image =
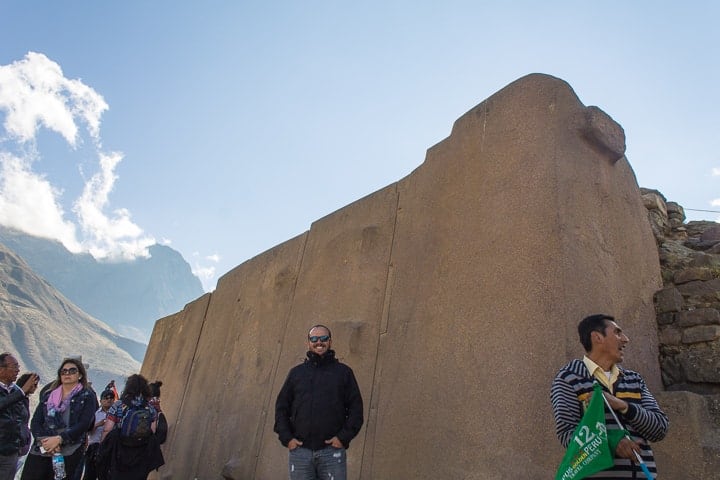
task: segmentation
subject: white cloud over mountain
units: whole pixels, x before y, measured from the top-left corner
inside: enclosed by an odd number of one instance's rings
[[[40,53],[29,52],[22,60],[0,67],[0,112],[4,113],[3,133],[0,137],[0,224],[34,235],[58,240],[72,252],[88,251],[97,259],[129,259],[148,255],[147,247],[155,243],[154,238],[144,234],[143,229],[132,221],[130,212],[123,208],[110,209],[109,197],[117,180],[115,170],[123,157],[122,152],[103,152],[100,135],[101,115],[109,108],[102,96],[80,81],[65,78],[59,65]],[[72,210],[69,214],[62,207],[63,190],[51,184],[47,177],[33,169],[39,157],[36,146],[37,137],[41,126],[58,134],[74,149],[87,137],[93,147],[97,160],[96,171],[84,184],[82,194],[72,201]]]

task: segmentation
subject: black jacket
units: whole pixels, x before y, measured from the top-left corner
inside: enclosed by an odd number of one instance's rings
[[[336,435],[347,449],[351,440],[357,435],[363,423],[363,404],[359,388],[351,368],[337,361],[334,350],[328,350],[323,357],[308,351],[305,362],[291,369],[277,398],[274,431],[278,434],[280,442],[286,447],[292,438],[300,439],[305,449],[318,450],[327,447],[326,441]]]
[[[62,436],[62,443],[68,445],[80,443],[85,439],[84,435],[94,423],[94,416],[97,409],[97,399],[93,391],[88,388],[84,388],[70,399],[69,425],[65,426],[59,414],[55,417],[49,415],[46,404],[53,389],[47,389],[41,394],[40,401],[34,413],[30,424],[32,433],[35,438],[57,435]],[[37,443],[32,447],[37,452]]]
[[[20,388],[13,386],[11,393],[8,393],[4,388],[0,388],[0,455],[7,456],[18,453],[27,439],[22,439],[22,424],[27,425],[29,418],[29,411],[27,406],[26,397]]]

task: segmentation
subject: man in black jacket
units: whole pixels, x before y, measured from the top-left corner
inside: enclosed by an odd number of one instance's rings
[[[363,424],[363,404],[359,388],[351,368],[337,360],[332,345],[331,331],[325,325],[315,325],[308,331],[308,350],[305,362],[291,369],[277,398],[274,431],[278,434],[280,442],[289,449],[289,480],[311,480],[332,478],[338,480],[346,480],[346,451],[352,439],[356,436]]]
[[[31,373],[21,387],[14,383],[19,373],[19,365],[14,356],[6,352],[0,354],[0,480],[12,480],[15,476],[19,452],[31,439],[24,438],[22,424],[27,425],[30,415],[26,399],[29,391],[36,387],[39,380],[38,374]]]

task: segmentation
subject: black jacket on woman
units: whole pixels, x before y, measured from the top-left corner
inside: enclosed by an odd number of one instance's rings
[[[30,424],[32,433],[35,439],[49,436],[60,435],[62,439],[62,445],[71,445],[81,443],[85,440],[85,435],[94,422],[97,400],[95,393],[88,388],[84,388],[71,398],[68,408],[70,409],[68,426],[61,423],[55,424],[57,420],[49,416],[46,404],[53,389],[48,389],[43,392]]]
[[[328,446],[325,442],[336,435],[347,449],[351,440],[357,435],[363,424],[363,404],[359,388],[351,368],[337,361],[334,350],[328,350],[322,357],[309,350],[305,362],[291,369],[277,398],[274,431],[279,434],[279,439],[285,447],[292,438],[300,440],[305,448],[318,451]]]

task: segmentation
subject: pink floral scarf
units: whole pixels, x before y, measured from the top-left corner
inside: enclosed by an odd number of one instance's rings
[[[47,407],[49,411],[53,409],[58,412],[64,412],[69,404],[72,397],[83,389],[83,385],[79,382],[71,391],[68,396],[64,399],[62,399],[62,385],[58,387],[51,392],[47,402]]]

